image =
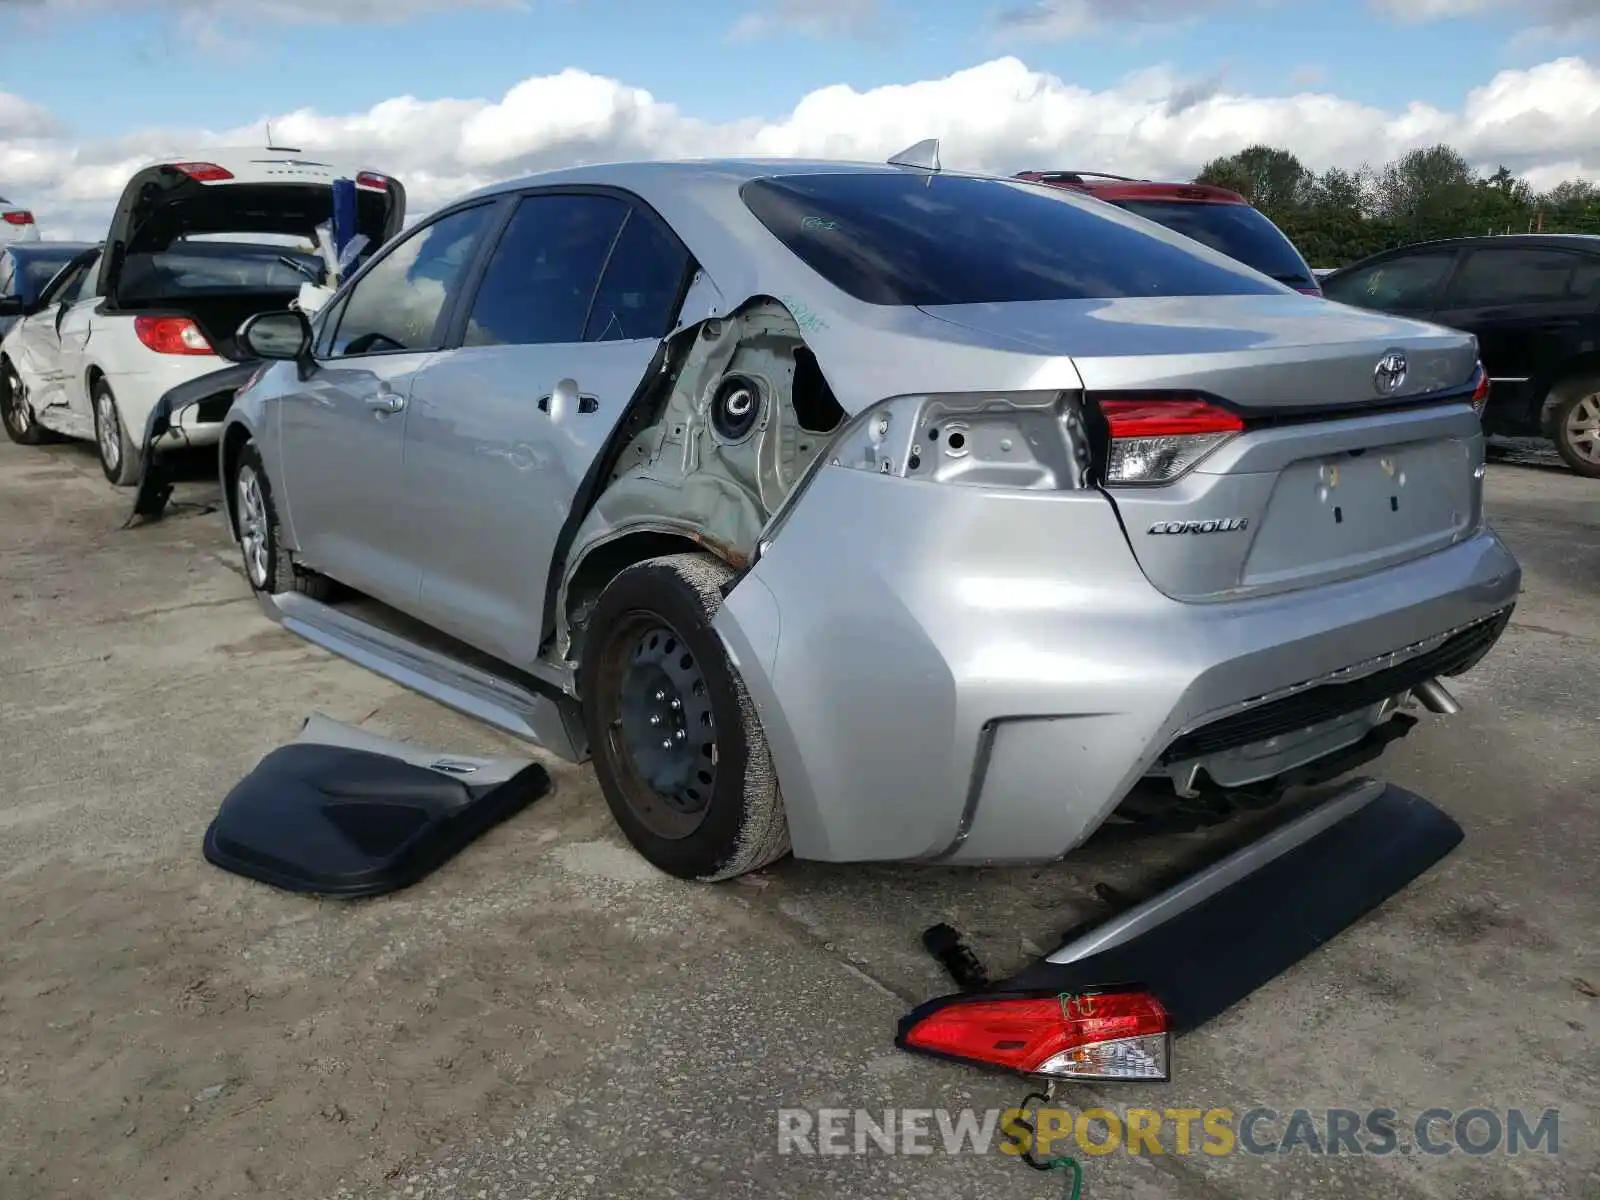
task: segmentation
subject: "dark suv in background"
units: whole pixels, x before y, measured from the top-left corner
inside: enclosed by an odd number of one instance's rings
[[[1492,389],[1483,416],[1485,433],[1512,436],[1540,436],[1552,440],[1565,462],[1578,474],[1600,479],[1600,235],[1533,234],[1474,237],[1420,243],[1377,254],[1324,277],[1321,284],[1329,300],[1421,319],[1475,334]]]
[[[1295,247],[1273,222],[1234,191],[1208,185],[1153,182],[1087,171],[1026,171],[1015,178],[1082,192],[1157,222],[1233,258],[1305,294],[1320,295],[1318,279]]]

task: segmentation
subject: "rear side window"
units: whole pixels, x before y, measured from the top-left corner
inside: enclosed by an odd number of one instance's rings
[[[436,348],[441,316],[462,281],[463,272],[475,255],[484,227],[495,206],[485,203],[441,217],[400,241],[356,282],[344,306],[330,349],[333,357]]]
[[[741,190],[745,204],[769,231],[824,279],[859,300],[880,305],[936,305],[1130,297],[1271,294],[1275,290],[1249,273],[1139,229],[1098,202],[1052,188],[1003,180],[884,171],[795,175],[749,181]]]
[[[1458,308],[1550,303],[1589,298],[1596,280],[1596,259],[1556,249],[1529,247],[1497,247],[1472,250],[1449,288],[1445,307]]]
[[[615,196],[587,194],[553,194],[524,196],[495,249],[473,304],[463,339],[464,346],[555,344],[581,342],[586,319],[600,276],[630,207]]]
[[[1248,205],[1235,203],[1207,203],[1173,200],[1118,199],[1110,202],[1124,209],[1159,223],[1237,260],[1286,285],[1309,288],[1316,281],[1308,266],[1288,238],[1263,214]]]
[[[1387,311],[1417,311],[1433,309],[1440,288],[1455,262],[1454,250],[1437,250],[1397,256],[1363,267],[1359,267],[1322,281],[1324,293],[1328,298],[1357,306]]]
[[[584,339],[594,341],[662,338],[673,328],[690,258],[680,244],[636,209],[627,219],[593,300]]]

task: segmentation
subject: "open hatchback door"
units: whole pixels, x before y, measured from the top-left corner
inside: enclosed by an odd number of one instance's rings
[[[406,190],[395,177],[354,164],[289,150],[221,149],[164,160],[141,169],[130,179],[117,206],[98,273],[104,313],[171,317],[194,322],[221,360],[217,369],[172,387],[151,409],[143,431],[144,471],[136,493],[133,518],[158,519],[171,493],[170,473],[160,461],[183,412],[196,408],[203,422],[222,422],[235,392],[259,366],[238,350],[235,333],[244,320],[257,313],[290,307],[304,283],[322,284],[325,274],[314,251],[317,227],[333,219],[335,180],[353,180],[356,194],[356,233],[367,239],[357,266],[400,231],[406,218]]]

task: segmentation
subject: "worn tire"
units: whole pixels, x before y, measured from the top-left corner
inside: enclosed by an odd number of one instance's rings
[[[258,451],[253,443],[246,443],[238,454],[229,483],[232,515],[244,563],[246,578],[254,592],[270,594],[294,591],[320,601],[331,600],[336,589],[334,580],[296,565],[283,539],[269,480]],[[248,502],[253,512],[247,513],[245,493],[253,483],[258,499]],[[261,539],[259,556],[250,538],[257,533]]]
[[[98,378],[91,389],[91,403],[94,415],[97,454],[105,477],[113,484],[120,487],[132,486],[138,482],[140,475],[140,454],[126,432],[114,394],[108,382],[103,378]]]
[[[627,839],[651,864],[676,877],[710,882],[728,879],[764,867],[790,852],[787,821],[768,745],[755,706],[711,625],[723,601],[720,587],[733,575],[730,569],[715,558],[697,552],[653,558],[622,570],[602,592],[588,623],[580,667],[583,712],[595,770],[609,807]],[[632,632],[646,620],[665,627],[680,638],[706,691],[700,704],[708,707],[715,727],[707,756],[714,775],[697,826],[679,836],[668,836],[652,828],[644,812],[661,810],[662,796],[643,780],[621,728],[625,675],[634,657]]]
[[[10,359],[0,359],[0,419],[10,440],[20,445],[35,446],[56,440],[55,435],[39,424],[25,403],[25,386]]]
[[[1581,439],[1576,437],[1577,429],[1568,427],[1583,405],[1583,417],[1594,418],[1593,424],[1581,419],[1574,424],[1589,432],[1600,428],[1600,377],[1588,377],[1565,381],[1554,390],[1549,430],[1557,450],[1563,460],[1575,473],[1591,478],[1600,478],[1600,437]]]

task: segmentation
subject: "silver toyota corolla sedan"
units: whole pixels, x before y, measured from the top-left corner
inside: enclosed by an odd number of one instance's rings
[[[1482,515],[1483,444],[1472,402],[1487,386],[1471,336],[1303,296],[1196,242],[1094,199],[1036,184],[895,163],[720,161],[591,166],[526,177],[453,202],[392,242],[309,323],[296,312],[259,315],[241,336],[267,363],[239,393],[225,432],[220,468],[251,585],[288,629],[573,761],[591,757],[615,819],[645,858],[673,875],[712,880],[755,869],[779,857],[991,863],[1058,859],[1128,807],[1262,798],[1348,770],[1416,722],[1406,709],[1453,710],[1439,678],[1470,668],[1500,636],[1520,589],[1520,569]]]

